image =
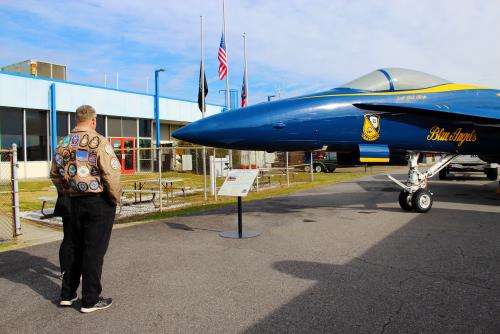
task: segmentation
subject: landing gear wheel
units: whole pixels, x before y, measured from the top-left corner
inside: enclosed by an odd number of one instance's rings
[[[432,195],[428,190],[424,189],[419,189],[413,194],[412,199],[412,204],[413,208],[416,212],[423,213],[428,212],[431,208],[433,203],[433,199]]]
[[[319,173],[323,172],[323,166],[318,164],[319,165],[314,165],[314,171],[317,173]]]
[[[412,194],[404,190],[402,190],[399,195],[399,203],[401,208],[406,211],[411,211],[413,210],[412,203]]]

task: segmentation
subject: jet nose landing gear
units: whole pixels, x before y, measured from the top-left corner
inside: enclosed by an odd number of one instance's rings
[[[418,161],[419,153],[413,152],[409,152],[409,170],[407,183],[404,184],[390,175],[388,174],[389,179],[390,179],[403,189],[402,190],[399,195],[399,203],[402,209],[406,211],[415,211],[421,213],[427,212],[431,209],[433,202],[433,194],[427,189],[428,179],[438,173],[449,164],[456,154],[448,154],[439,161],[433,165],[425,172],[420,172],[418,169]]]
[[[433,202],[433,194],[427,190],[425,189],[419,189],[413,194],[412,199],[412,204],[415,211],[420,213],[424,213],[430,210],[432,206]]]

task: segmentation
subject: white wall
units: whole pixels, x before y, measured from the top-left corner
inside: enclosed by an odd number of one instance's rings
[[[0,73],[0,106],[49,110],[50,106],[50,86],[54,81],[56,85],[56,106],[58,111],[74,112],[77,107],[83,104],[88,104],[93,106],[99,114],[137,118],[154,118],[154,97],[150,95],[92,86],[41,79],[24,76]],[[197,102],[182,101],[169,98],[160,98],[160,120],[183,122],[192,122],[201,118],[201,113],[198,108]],[[212,105],[207,105],[207,117],[221,111],[223,107]]]
[[[74,112],[79,105],[86,104],[92,105],[100,115],[119,116],[134,118],[154,118],[154,95],[137,93],[78,84],[31,77],[0,72],[0,106],[31,109],[50,110],[50,85],[55,82],[56,88],[56,107],[58,111]],[[201,113],[198,108],[197,102],[184,101],[168,98],[160,98],[160,120],[187,123],[201,119]],[[45,161],[35,161],[25,163],[20,161],[19,178],[30,177],[28,178],[47,177],[49,170],[49,163]],[[222,110],[222,106],[207,105],[207,116],[214,115]],[[169,130],[162,125],[162,133]],[[166,134],[163,138],[170,139]]]

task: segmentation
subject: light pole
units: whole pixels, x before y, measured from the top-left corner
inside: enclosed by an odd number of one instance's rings
[[[155,89],[154,112],[156,127],[156,147],[159,148],[160,146],[160,126],[159,107],[159,85],[158,81],[159,77],[159,73],[165,71],[165,69],[161,68],[155,70]]]
[[[160,139],[160,128],[159,105],[159,82],[158,84],[159,72],[165,71],[165,69],[161,68],[155,70],[155,87],[154,106],[154,110],[156,126],[156,146],[158,163],[159,185],[159,197],[160,213],[163,209],[162,200],[162,177],[161,162]]]

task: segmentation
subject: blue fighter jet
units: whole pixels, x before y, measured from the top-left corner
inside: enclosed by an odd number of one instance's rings
[[[432,194],[427,188],[428,179],[447,166],[456,155],[463,154],[473,154],[490,163],[489,177],[496,179],[500,160],[500,90],[479,86],[456,84],[435,76],[412,70],[396,68],[387,68],[377,70],[337,88],[323,92],[255,105],[212,116],[195,122],[174,132],[174,138],[202,145],[231,149],[273,151],[305,151],[324,150],[350,153],[364,163],[377,162],[388,162],[392,154],[407,154],[409,169],[407,182],[401,182],[389,175],[391,179],[402,188],[399,198],[400,205],[404,210],[422,212],[430,210],[433,201]],[[418,155],[426,152],[445,153],[442,159],[425,171],[418,170]]]

